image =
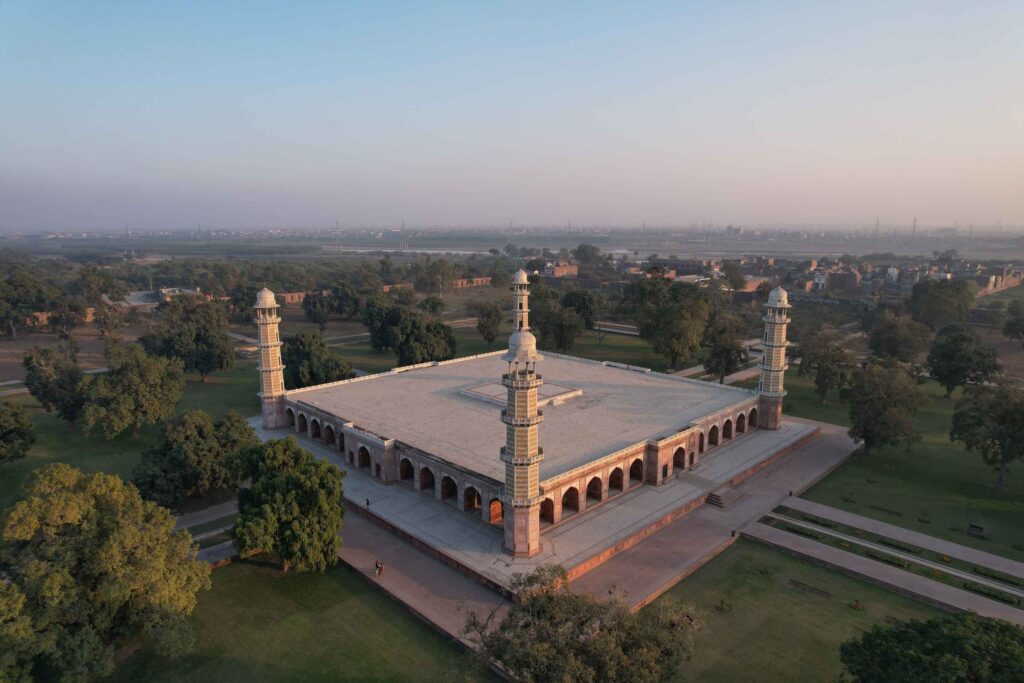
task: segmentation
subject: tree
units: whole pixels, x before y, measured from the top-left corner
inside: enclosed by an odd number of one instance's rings
[[[136,489],[112,474],[99,473],[87,474],[60,462],[38,469],[5,519],[0,559],[6,583],[15,587],[13,606],[21,602],[21,612],[31,620],[36,645],[22,642],[23,657],[16,655],[17,665],[27,670],[34,661],[66,682],[93,679],[111,674],[117,649],[140,644],[166,656],[180,654],[190,648],[193,638],[190,616],[196,604],[196,593],[210,587],[209,565],[196,559],[197,549],[187,531],[174,532],[175,520],[167,509],[143,500]]]
[[[995,301],[987,308],[987,314],[990,330],[991,331],[998,327],[1002,327],[1007,320],[1007,316],[1006,303],[1002,301]]]
[[[589,265],[597,262],[600,258],[600,249],[594,245],[585,243],[581,243],[577,248],[572,251],[574,258],[582,265]]]
[[[27,411],[21,405],[5,402],[0,402],[0,464],[13,461],[24,457],[35,440],[33,425]]]
[[[1024,628],[1002,621],[963,613],[924,621],[913,620],[894,626],[876,626],[854,639],[840,645],[840,658],[855,683],[903,683],[909,681],[927,681],[931,683],[1014,683],[1024,680]]]
[[[356,287],[348,280],[339,282],[332,287],[331,292],[331,307],[333,312],[349,320],[353,319],[360,314],[363,302],[362,297]]]
[[[574,289],[563,295],[561,303],[562,307],[575,311],[580,316],[586,329],[590,330],[594,329],[597,320],[598,310],[597,300],[591,291],[582,289]]]
[[[282,361],[285,366],[284,375],[286,388],[295,389],[349,378],[352,374],[352,364],[332,351],[326,344],[320,334],[312,332],[306,332],[285,338],[282,348]]]
[[[743,291],[746,286],[746,280],[738,263],[734,261],[726,261],[722,264],[721,273],[730,289],[737,291]]]
[[[86,315],[86,303],[81,297],[60,295],[51,301],[48,308],[49,314],[49,321],[53,329],[63,339],[69,338],[73,330],[84,324]]]
[[[15,584],[0,580],[0,681],[7,683],[33,683],[32,668],[34,659],[48,646],[35,630],[31,617],[27,613],[26,599],[24,594]]]
[[[158,309],[158,323],[155,331],[144,336],[140,341],[149,353],[182,361],[185,370],[199,373],[204,383],[211,372],[229,369],[233,366],[234,346],[228,334],[228,323],[225,310],[220,304],[202,301],[197,297],[179,297],[160,305]]]
[[[932,377],[946,388],[946,398],[950,397],[955,388],[971,383],[982,383],[994,376],[999,370],[995,349],[984,344],[974,330],[966,325],[952,325],[942,329],[933,341],[926,361],[926,365]]]
[[[709,349],[708,354],[703,363],[705,370],[719,378],[720,384],[724,384],[725,376],[738,371],[747,360],[747,352],[741,341],[742,333],[742,325],[740,321],[730,316],[720,316],[718,320],[711,325],[706,336]]]
[[[665,680],[676,673],[680,664],[692,650],[694,636],[703,628],[702,616],[695,608],[664,598],[635,614],[619,598],[603,601],[569,590],[565,571],[561,567],[546,565],[525,576],[516,575],[509,588],[517,596],[499,622],[494,612],[482,620],[475,613],[469,616],[465,632],[486,659],[499,662],[512,679],[532,683],[552,681],[588,681],[595,683],[627,681],[644,683]]]
[[[1006,320],[1002,331],[1003,335],[1009,339],[1017,341],[1024,349],[1024,316],[1018,315]]]
[[[937,281],[925,280],[914,285],[908,305],[914,319],[927,325],[934,330],[939,330],[949,325],[966,322],[968,312],[972,309],[976,301],[977,287],[974,282],[966,280],[947,280]]]
[[[101,302],[95,309],[94,320],[102,338],[106,338],[122,327],[125,321],[123,312],[118,307]]]
[[[1024,316],[1024,301],[1017,299],[1013,299],[1007,306],[1006,311],[1008,316],[1015,317]]]
[[[16,267],[0,279],[0,322],[7,330],[10,336],[16,338],[18,329],[24,326],[33,313],[44,311],[49,301],[56,296],[55,290],[21,267]]]
[[[800,344],[801,357],[798,372],[801,376],[813,374],[817,393],[823,406],[826,402],[828,392],[835,388],[843,388],[854,362],[853,356],[843,348],[839,335],[831,328],[824,328],[810,335]]]
[[[305,295],[302,303],[304,312],[307,319],[316,324],[321,332],[325,330],[333,308],[331,299],[326,295],[320,292],[313,292]]]
[[[900,367],[873,363],[853,372],[850,384],[843,392],[843,397],[849,404],[850,427],[848,431],[851,438],[863,444],[864,454],[887,445],[908,446],[920,439],[920,435],[912,419],[923,398],[913,378]]]
[[[258,445],[259,439],[246,421],[238,413],[230,412],[225,419],[215,424],[209,413],[199,410],[192,410],[170,419],[163,425],[161,439],[157,444],[143,452],[141,460],[133,472],[133,480],[144,498],[169,507],[188,497],[203,497],[212,491],[230,488],[236,484],[229,464],[239,451]]]
[[[422,315],[418,315],[410,311],[408,315],[403,316],[400,324],[396,330],[396,340],[394,348],[400,366],[411,365],[431,361],[448,360],[455,357],[457,345],[454,335],[450,327],[438,321],[428,321]]]
[[[132,344],[127,346],[109,345],[107,351],[109,369],[107,373],[92,376],[87,386],[86,403],[83,414],[88,431],[100,424],[105,436],[110,439],[130,427],[136,430],[143,425],[156,423],[172,415],[184,387],[183,367],[180,360],[148,356],[140,345]]]
[[[239,475],[252,481],[251,487],[239,491],[239,519],[232,532],[235,547],[244,555],[260,550],[276,554],[281,559],[285,572],[292,566],[301,571],[323,571],[337,562],[337,554],[341,546],[340,532],[344,512],[342,483],[345,473],[330,463],[313,459],[291,436],[286,439],[266,442],[244,453],[239,460]]]
[[[73,350],[67,346],[56,349],[35,346],[23,358],[23,366],[26,372],[24,381],[30,393],[47,412],[55,412],[59,418],[68,422],[73,432],[77,421],[84,411],[87,393],[87,383],[84,379],[83,374],[73,356]]]
[[[639,336],[650,343],[653,350],[666,358],[669,369],[675,369],[680,360],[691,356],[698,350],[709,315],[709,310],[706,302],[698,297],[689,297],[671,296],[661,300],[652,300],[644,304],[634,318],[639,332]]]
[[[505,311],[499,303],[491,301],[477,304],[473,309],[477,318],[477,331],[485,341],[489,348],[493,343],[497,337],[500,326],[504,319],[505,315]]]
[[[432,295],[425,298],[418,303],[417,306],[420,310],[428,314],[436,317],[440,316],[444,309],[445,304],[441,298],[435,295]]]
[[[952,420],[950,439],[963,444],[967,449],[980,455],[986,463],[998,470],[997,488],[1002,488],[1008,465],[1024,455],[1024,391],[1003,380],[995,386],[972,386],[967,388],[964,395],[956,404]]]
[[[897,314],[885,309],[874,321],[871,327],[869,342],[869,348],[876,356],[892,358],[905,363],[913,363],[927,348],[931,332],[928,327],[905,314]]]

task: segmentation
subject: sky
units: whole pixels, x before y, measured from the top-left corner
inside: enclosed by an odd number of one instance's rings
[[[599,225],[873,225],[876,217],[885,223],[1024,227],[1024,2],[728,3],[722,2],[258,2],[63,2],[0,0],[0,230],[312,227],[418,226]]]

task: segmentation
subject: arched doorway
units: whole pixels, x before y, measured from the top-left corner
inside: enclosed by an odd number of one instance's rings
[[[357,453],[357,467],[369,469],[371,463],[370,454],[365,446],[360,446]]]
[[[441,484],[441,500],[457,499],[458,490],[454,479],[446,475],[442,477]]]
[[[501,500],[497,498],[490,500],[489,507],[489,523],[499,525],[503,524],[503,506]],[[542,502],[541,513],[543,517],[543,504]]]
[[[315,418],[311,421],[310,428],[310,434],[311,438],[316,439],[320,439],[322,436],[320,422]]]
[[[705,437],[703,433],[700,433],[699,437],[698,448],[698,453],[703,454],[705,450]]]
[[[733,427],[731,419],[727,419],[723,424],[722,434],[723,440],[728,440],[732,438],[733,434]]]
[[[603,488],[601,479],[598,477],[593,477],[588,483],[586,491],[586,494],[588,505],[592,502],[600,502],[602,499]]]
[[[285,410],[287,425],[289,427],[295,427],[296,423],[295,413],[291,408]]]
[[[300,413],[298,417],[298,432],[304,435],[307,431],[307,420],[304,414]]]
[[[337,435],[338,447],[341,452],[345,452],[345,437],[343,431],[339,431]]]
[[[580,508],[579,493],[577,487],[570,487],[563,493],[562,500],[563,519],[566,515],[566,511],[572,511],[574,514],[579,512]]]
[[[686,455],[684,447],[678,447],[673,456],[673,470],[684,471],[686,466]]]
[[[324,427],[323,434],[323,440],[326,445],[330,446],[334,446],[336,438],[334,428],[329,424]]]
[[[550,498],[546,498],[542,500],[540,508],[540,517],[541,523],[554,524],[554,509],[553,500]]]
[[[642,459],[637,459],[631,464],[629,469],[630,487],[640,484],[643,480],[643,463]]]
[[[433,492],[435,488],[435,478],[431,470],[427,467],[423,467],[420,471],[419,479],[420,483],[420,490]]]
[[[744,414],[740,414],[736,419],[736,431],[737,435],[745,433],[746,429],[746,417]]]
[[[609,478],[609,490],[612,491],[612,490],[620,492],[624,490],[623,471],[621,468],[615,468],[612,472]]]
[[[475,487],[470,486],[465,489],[463,496],[463,511],[470,512],[479,513],[482,506],[482,499]]]
[[[716,447],[719,443],[719,429],[717,425],[712,426],[708,433],[708,443],[709,447]]]
[[[695,454],[692,450],[689,455],[689,469],[693,469],[695,462]]]
[[[400,462],[399,473],[400,477],[400,481],[407,482],[412,482],[414,478],[414,469],[410,460],[404,457]]]
[[[755,408],[750,411],[749,415],[748,424],[751,429],[757,428],[758,424],[758,412],[756,408]]]

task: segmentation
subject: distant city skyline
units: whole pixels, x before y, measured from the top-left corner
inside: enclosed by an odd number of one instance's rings
[[[69,4],[17,1],[0,4],[0,231],[135,230],[288,226],[440,226],[501,228],[513,225],[684,226],[699,224],[841,226],[909,225],[1020,229],[1024,219],[1024,3],[901,3],[726,5],[715,3],[594,3],[277,5],[268,3]]]

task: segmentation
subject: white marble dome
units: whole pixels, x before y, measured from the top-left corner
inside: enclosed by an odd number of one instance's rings
[[[272,291],[265,287],[258,292],[256,297],[255,308],[269,308],[277,306],[275,295]]]
[[[535,336],[528,331],[519,331],[517,330],[510,335],[508,345],[508,352],[502,356],[502,359],[511,362],[535,362],[542,360],[542,356],[537,352],[537,342]]]
[[[773,289],[770,293],[767,300],[766,306],[776,308],[787,308],[791,306],[788,303],[788,293],[780,286]]]
[[[525,270],[521,269],[514,274],[513,283],[519,285],[529,284],[528,275]]]

